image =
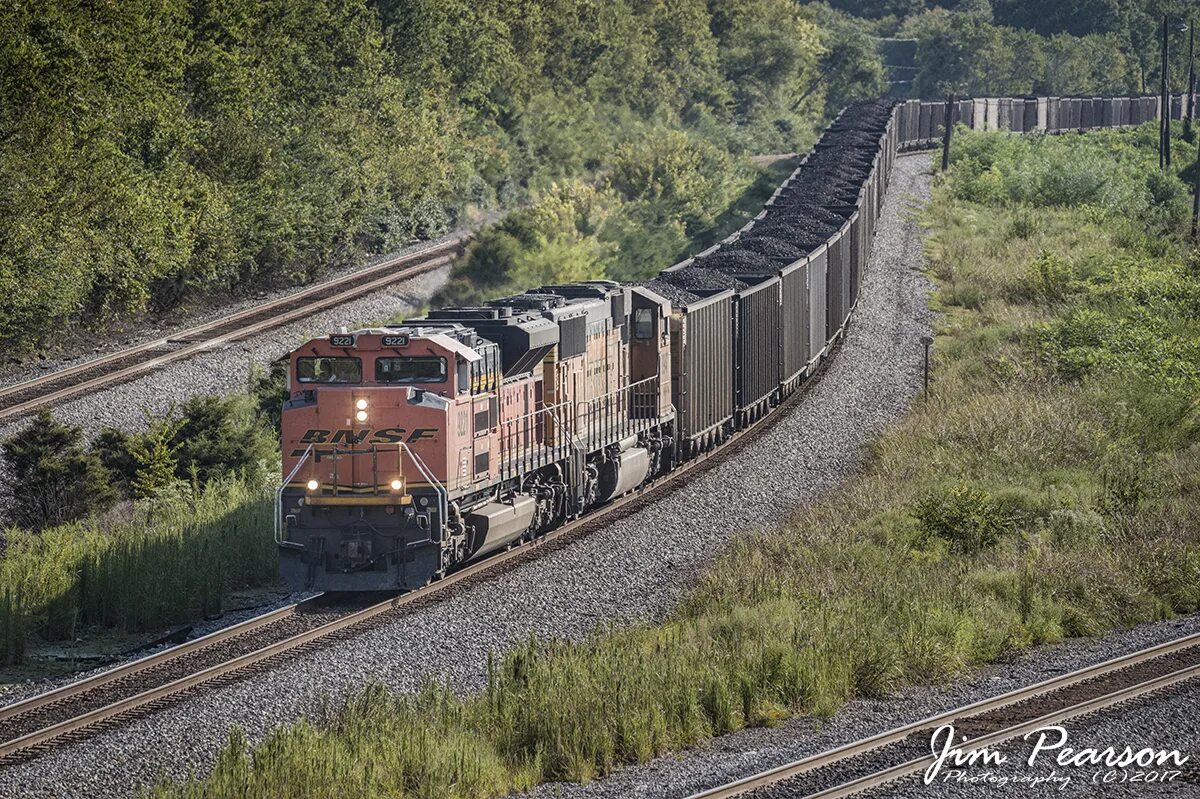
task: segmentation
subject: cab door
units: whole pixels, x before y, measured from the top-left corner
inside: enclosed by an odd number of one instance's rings
[[[492,438],[491,433],[497,420],[493,418],[493,395],[485,394],[474,396],[472,405],[473,445],[473,461],[472,472],[476,481],[487,480],[490,476],[492,465],[491,460]]]

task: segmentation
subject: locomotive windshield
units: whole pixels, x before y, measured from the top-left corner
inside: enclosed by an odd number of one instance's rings
[[[375,363],[375,382],[386,383],[439,383],[445,381],[447,374],[447,362],[445,357],[424,356],[426,357],[379,357]]]
[[[362,367],[360,359],[348,357],[302,357],[297,359],[297,378],[300,383],[360,383],[362,378]]]

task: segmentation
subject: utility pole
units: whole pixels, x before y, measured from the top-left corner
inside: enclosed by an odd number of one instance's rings
[[[1195,174],[1194,178],[1193,195],[1193,214],[1191,235],[1194,242],[1197,238],[1198,227],[1200,227],[1200,145],[1198,145],[1198,151],[1196,165],[1194,169]]]
[[[1188,23],[1189,37],[1188,70],[1188,76],[1186,106],[1185,135],[1190,142],[1192,131],[1194,111],[1195,82],[1196,78],[1195,73],[1194,47],[1195,33],[1194,19],[1189,19]]]
[[[953,126],[954,95],[950,94],[947,98],[944,120],[943,147],[941,169],[944,172],[948,170],[949,164],[950,150]]]
[[[1169,170],[1171,166],[1170,139],[1171,101],[1169,85],[1169,19],[1165,14],[1163,18],[1162,69],[1161,89],[1162,93],[1161,110],[1161,162],[1163,170]]]

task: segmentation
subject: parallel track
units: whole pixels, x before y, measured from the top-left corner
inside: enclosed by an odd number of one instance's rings
[[[461,236],[414,252],[392,258],[342,277],[314,285],[295,293],[171,335],[108,354],[28,380],[0,388],[0,420],[13,419],[91,391],[121,383],[206,351],[309,316],[313,313],[337,306],[447,264],[462,248],[467,237]]]
[[[431,584],[316,625],[304,626],[304,612],[317,608],[316,599],[289,606],[161,652],[0,709],[0,766],[22,761],[172,703],[198,687],[225,684],[282,662],[281,656],[323,646],[429,602],[442,599],[451,588],[461,588],[486,580],[590,533],[663,497],[753,442],[771,426],[769,422],[790,411],[812,387],[831,360],[827,356],[813,375],[771,413],[731,436],[723,445],[686,463],[660,479],[536,539],[464,567]]]
[[[830,799],[854,795],[925,771],[935,761],[930,749],[930,737],[937,728],[953,723],[957,734],[968,738],[960,747],[966,749],[993,747],[1037,729],[1096,712],[1200,676],[1200,633],[1123,656],[980,702],[950,711],[693,795],[690,799],[709,799],[803,797]]]

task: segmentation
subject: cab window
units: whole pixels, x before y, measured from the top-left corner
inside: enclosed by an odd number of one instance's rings
[[[301,383],[360,383],[362,378],[362,367],[360,359],[348,357],[302,357],[297,359],[297,380]]]
[[[445,381],[447,374],[447,363],[445,357],[429,356],[419,356],[415,357],[385,357],[377,358],[375,364],[375,381],[382,383],[440,383]]]
[[[635,311],[634,318],[634,338],[641,340],[645,340],[650,339],[653,335],[654,323],[652,310],[647,308],[640,308]]]

